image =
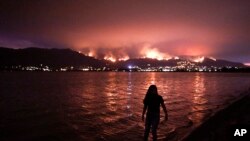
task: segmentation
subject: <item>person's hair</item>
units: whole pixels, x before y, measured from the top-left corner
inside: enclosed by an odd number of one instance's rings
[[[154,94],[158,95],[158,93],[156,85],[150,85],[150,87],[148,89],[147,94]]]
[[[154,97],[158,95],[158,93],[156,85],[151,85],[148,89],[144,99],[143,101],[145,105],[146,104],[150,103],[151,100],[155,98]]]

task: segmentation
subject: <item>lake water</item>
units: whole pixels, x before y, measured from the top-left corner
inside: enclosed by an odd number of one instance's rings
[[[161,116],[158,132],[159,139],[168,138],[171,140],[179,140],[194,129],[220,109],[225,107],[243,95],[243,92],[250,87],[250,74],[246,73],[167,73],[153,72],[137,73],[115,72],[70,72],[60,73],[52,72],[48,73],[40,72],[8,72],[0,74],[0,141],[24,140],[26,141],[33,140],[73,141],[98,140],[142,140],[144,128],[144,124],[141,120],[141,116],[143,104],[142,102],[148,87],[152,84],[156,84],[158,88],[159,94],[163,96],[169,115],[169,120],[166,122],[162,121],[165,117]]]

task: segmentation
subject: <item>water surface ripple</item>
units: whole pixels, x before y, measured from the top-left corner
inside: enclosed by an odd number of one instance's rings
[[[152,84],[156,84],[158,88],[159,94],[163,96],[169,113],[169,121],[164,123],[162,115],[158,132],[159,139],[168,138],[171,140],[179,140],[185,135],[207,119],[219,109],[228,105],[243,94],[242,92],[250,87],[250,74],[232,73],[158,73],[160,72],[136,73],[108,72],[102,73],[91,72],[53,73],[48,73],[36,72],[32,73],[24,72],[15,72],[11,73],[0,73],[0,141],[19,140],[63,140],[67,141],[88,140],[141,140],[144,128],[144,124],[141,120],[142,102],[148,87]]]

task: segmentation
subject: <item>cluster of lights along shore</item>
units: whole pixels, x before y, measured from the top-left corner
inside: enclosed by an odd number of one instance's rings
[[[182,60],[178,57],[173,57],[172,59],[178,60],[175,66],[159,66],[155,67],[154,64],[147,64],[146,66],[130,65],[120,68],[109,67],[107,66],[103,67],[83,66],[72,66],[54,67],[43,64],[39,64],[38,66],[27,66],[19,65],[5,66],[1,68],[1,70],[14,71],[39,71],[50,72],[54,71],[59,72],[76,71],[80,71],[84,72],[93,71],[99,72],[104,71],[112,71],[133,72],[180,72],[178,71],[185,72],[222,72],[226,69],[227,70],[238,70],[242,69],[241,67],[229,66],[222,66],[218,67],[214,66],[204,66],[198,65],[198,64],[203,62],[205,57],[201,56],[203,57],[197,57],[191,60]],[[209,58],[211,59],[215,61],[217,60],[214,58]]]

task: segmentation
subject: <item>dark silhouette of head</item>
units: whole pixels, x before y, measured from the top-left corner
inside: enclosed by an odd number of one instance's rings
[[[155,97],[159,96],[158,95],[158,93],[156,85],[152,85],[149,87],[144,99],[144,103],[152,103],[150,102],[154,101]]]
[[[150,87],[148,89],[147,94],[150,95],[158,95],[158,93],[156,85],[150,85]]]

